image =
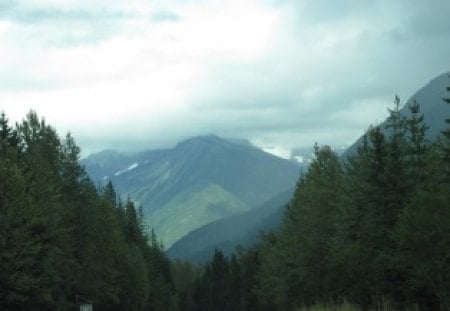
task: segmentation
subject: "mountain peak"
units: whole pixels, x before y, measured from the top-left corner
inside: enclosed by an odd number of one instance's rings
[[[229,143],[229,141],[216,135],[212,134],[208,135],[205,135],[195,136],[187,139],[179,143],[178,145],[185,143],[203,143],[214,144],[221,143],[219,144],[225,143]]]
[[[226,139],[220,137],[216,135],[206,135],[204,136],[197,136],[189,138],[181,142],[176,145],[175,150],[183,150],[187,149],[189,150],[194,149],[196,150],[201,149],[222,148],[226,148],[232,146],[236,144]]]

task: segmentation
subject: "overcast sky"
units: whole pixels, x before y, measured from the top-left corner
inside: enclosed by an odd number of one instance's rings
[[[322,144],[349,145],[370,125],[383,120],[395,94],[405,100],[435,76],[450,70],[450,0],[374,0],[370,1],[352,0],[154,0],[0,0],[0,108],[14,121],[21,120],[30,109],[34,109],[62,134],[70,130],[86,154],[106,148],[135,150],[169,146],[188,136],[212,133],[226,137],[245,138],[260,146],[284,148],[310,146],[316,141]]]

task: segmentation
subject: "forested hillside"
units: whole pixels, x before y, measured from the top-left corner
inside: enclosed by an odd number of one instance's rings
[[[136,209],[131,199],[124,202],[117,201],[115,192],[111,184],[98,190],[77,162],[80,151],[70,134],[61,140],[54,129],[32,112],[13,129],[3,113],[0,118],[0,310],[75,310],[76,302],[92,302],[95,310],[168,310],[174,289],[170,273],[169,262],[155,236],[148,234],[140,209]]]
[[[227,260],[218,249],[196,282],[192,296],[195,303],[190,305],[191,310],[292,310],[321,303],[332,309],[343,303],[351,310],[450,310],[450,120],[447,120],[447,128],[437,141],[428,141],[423,116],[417,103],[409,105],[411,113],[408,117],[400,113],[400,103],[398,99],[387,120],[388,134],[376,126],[370,128],[357,152],[343,161],[327,146],[315,146],[315,157],[307,173],[300,178],[293,198],[287,209],[280,229],[266,235],[262,243]],[[450,95],[443,101],[450,103]]]

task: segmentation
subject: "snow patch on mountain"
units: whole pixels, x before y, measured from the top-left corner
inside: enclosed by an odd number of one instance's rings
[[[115,176],[118,176],[122,174],[132,170],[138,167],[139,165],[138,163],[134,163],[132,164],[127,168],[123,170],[119,171],[115,173]]]
[[[271,146],[267,147],[262,147],[262,150],[267,153],[277,156],[284,159],[290,159],[292,155],[292,153],[291,149],[289,149],[279,146]]]
[[[305,162],[305,158],[302,156],[293,156],[293,159],[299,163],[303,163]]]

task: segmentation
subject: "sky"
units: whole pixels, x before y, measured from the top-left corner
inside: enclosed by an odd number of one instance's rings
[[[315,144],[350,145],[372,124],[383,121],[396,93],[405,101],[434,77],[450,70],[450,1],[446,0],[341,0],[64,0],[0,0],[0,110],[4,111],[12,122],[20,121],[31,108],[57,129],[61,136],[70,131],[86,155],[104,149],[132,151],[173,146],[177,142],[190,136],[214,134],[225,137],[247,139],[255,145],[285,153],[294,148],[311,146]]]

